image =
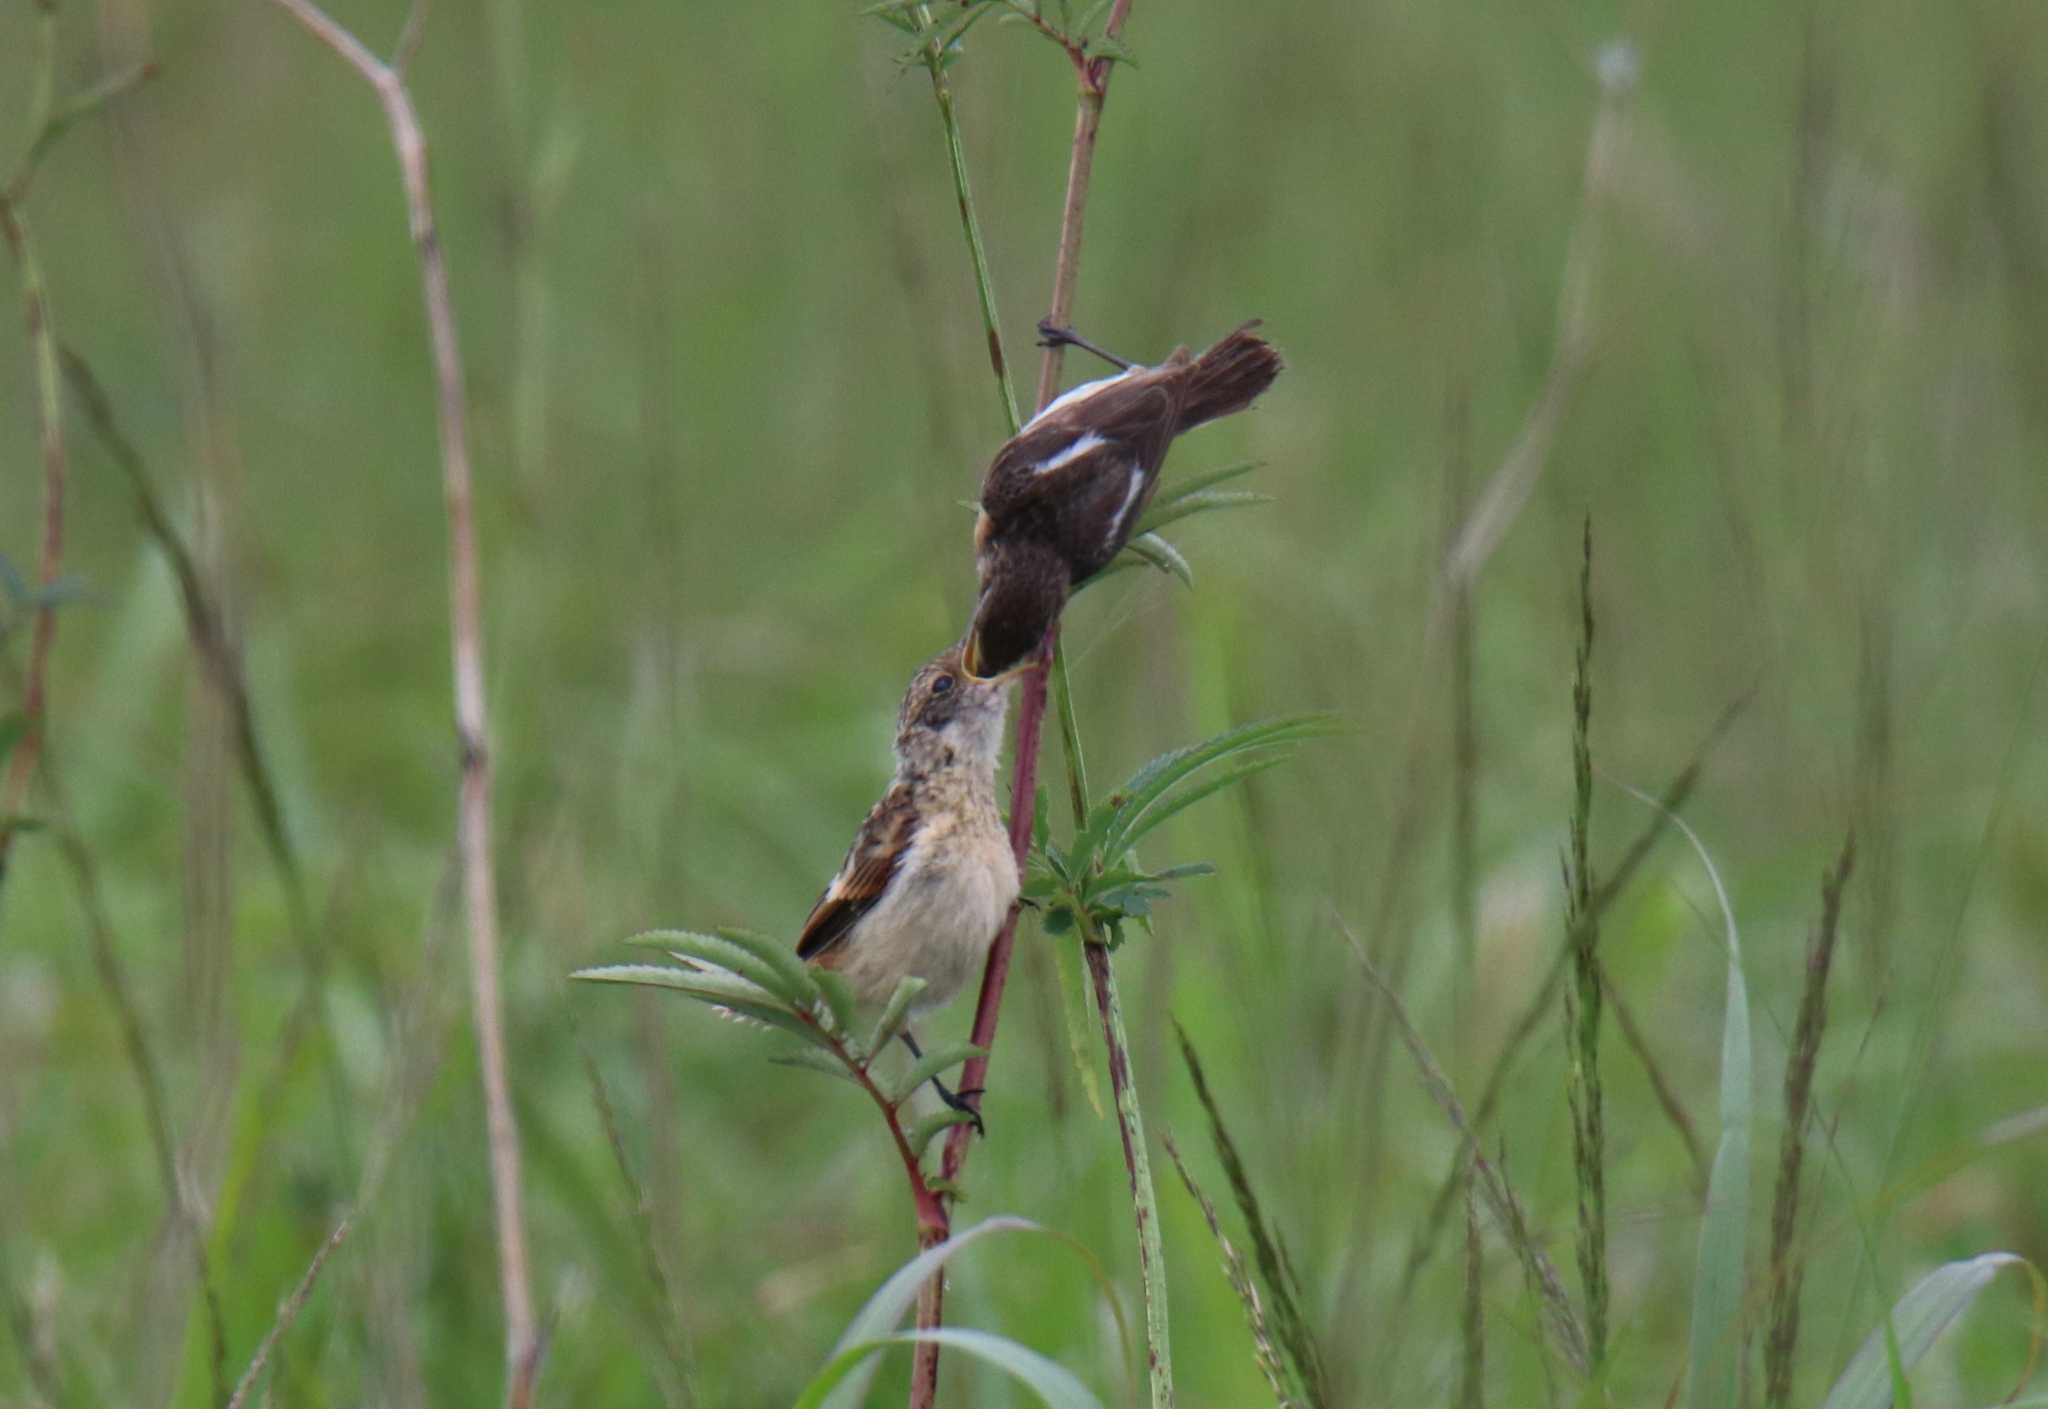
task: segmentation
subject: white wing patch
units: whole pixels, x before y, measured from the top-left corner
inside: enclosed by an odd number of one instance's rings
[[[1129,485],[1122,504],[1112,519],[1105,540],[1106,547],[1117,543],[1124,530],[1124,522],[1143,488],[1147,478],[1144,466],[1134,465],[1131,471]]]
[[[1092,395],[1131,376],[1149,369],[1135,366],[1115,376],[1079,385],[1062,394],[1025,424],[1024,429],[1028,429],[1060,409]]]
[[[1068,465],[1097,448],[1107,443],[1102,436],[1091,430],[1081,435],[1064,448],[1033,467],[1030,472],[1034,475],[1042,475],[1056,471]]]

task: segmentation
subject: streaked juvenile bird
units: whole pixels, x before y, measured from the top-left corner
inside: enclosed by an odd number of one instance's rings
[[[1272,383],[1284,366],[1275,348],[1253,333],[1256,320],[1229,334],[1198,357],[1181,346],[1157,367],[1127,363],[1064,330],[1041,324],[1040,332],[1048,341],[1071,343],[1123,367],[1119,375],[1075,387],[1054,400],[998,451],[984,478],[975,538],[981,593],[964,645],[963,667],[971,677],[996,678],[1027,662],[1075,587],[1108,565],[1127,543],[1155,490],[1170,443],[1186,430],[1246,408]]]
[[[926,980],[912,1014],[943,1006],[980,972],[991,944],[1019,891],[1019,874],[996,799],[995,777],[1007,709],[1007,682],[976,680],[962,670],[960,647],[955,644],[918,670],[899,709],[894,780],[862,825],[838,872],[814,906],[797,943],[799,957],[843,976],[863,1004],[884,1004],[905,976]],[[947,1104],[966,1109],[959,1098],[934,1081]],[[919,1050],[907,1027],[902,1036],[914,1054]]]

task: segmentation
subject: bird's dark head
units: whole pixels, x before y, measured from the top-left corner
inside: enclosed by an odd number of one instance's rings
[[[963,645],[963,667],[969,675],[984,680],[1001,680],[1030,666],[1034,653],[1061,612],[1071,588],[1069,565],[1053,548],[1033,542],[993,544],[982,556],[983,587]]]
[[[1000,750],[1007,707],[1007,682],[980,680],[967,673],[962,664],[962,646],[954,644],[921,668],[906,692],[899,711],[897,750],[901,758],[924,769],[953,762],[986,762],[991,769]]]

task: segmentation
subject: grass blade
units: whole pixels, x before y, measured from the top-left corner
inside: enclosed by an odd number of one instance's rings
[[[1752,1114],[1750,1020],[1737,924],[1718,870],[1697,834],[1680,816],[1665,813],[1692,846],[1712,884],[1724,922],[1728,963],[1721,1064],[1720,1111],[1722,1129],[1713,1162],[1698,1249],[1684,1402],[1693,1409],[1735,1409],[1741,1392],[1743,1339],[1740,1322],[1744,1297],[1745,1255],[1750,1174],[1749,1161]],[[1652,808],[1666,810],[1650,795],[1624,784],[1623,790]]]
[[[911,1005],[927,985],[925,980],[916,976],[906,976],[898,984],[884,1008],[868,1044],[869,1053],[879,1053],[901,1032],[907,1021]]]
[[[2040,1324],[2048,1304],[2048,1290],[2038,1269],[2021,1256],[2008,1252],[1992,1252],[1943,1265],[1921,1279],[1892,1307],[1885,1322],[1871,1332],[1829,1392],[1821,1409],[1888,1409],[1894,1402],[1893,1354],[1901,1371],[1909,1370],[2001,1270],[2007,1267],[2025,1268],[2031,1282],[2034,1301],[2034,1337],[2025,1378],[2030,1378],[2040,1347]]]
[[[810,1409],[833,1402],[819,1396],[836,1386],[851,1382],[848,1377],[883,1351],[897,1345],[935,1344],[962,1351],[998,1368],[1029,1388],[1046,1409],[1102,1409],[1102,1403],[1078,1378],[1052,1360],[1012,1340],[985,1332],[954,1327],[903,1332],[854,1344],[836,1356],[797,1402],[796,1409]]]

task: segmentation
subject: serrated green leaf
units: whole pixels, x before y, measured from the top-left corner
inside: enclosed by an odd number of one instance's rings
[[[832,1029],[852,1050],[856,1058],[861,1055],[856,1029],[858,1003],[850,985],[841,975],[821,968],[815,976]]]
[[[914,1159],[921,1161],[930,1143],[939,1133],[956,1125],[973,1123],[974,1117],[970,1112],[944,1107],[917,1120],[905,1135]]]
[[[682,930],[661,929],[634,934],[624,942],[632,948],[659,948],[678,958],[702,962],[740,976],[792,1008],[807,1008],[816,996],[816,988],[805,975],[800,985],[791,983],[780,967],[756,955],[751,949],[721,934],[706,934]]]
[[[1255,491],[1233,490],[1211,490],[1188,494],[1166,503],[1155,503],[1141,521],[1138,530],[1140,534],[1156,533],[1167,526],[1201,514],[1224,510],[1252,507],[1275,502],[1273,496]]]
[[[569,977],[581,981],[615,983],[670,989],[732,1012],[736,1016],[792,1034],[814,1045],[826,1045],[826,1038],[773,995],[738,975],[711,970],[691,970],[662,965],[625,964],[589,968],[573,972]]]
[[[771,1056],[769,1060],[774,1064],[810,1070],[845,1081],[857,1087],[862,1084],[845,1063],[827,1049],[819,1047],[804,1047]]]
[[[884,1008],[868,1044],[868,1052],[880,1053],[902,1030],[908,1018],[911,1006],[928,985],[925,979],[912,975],[900,980]]]
[[[1052,895],[1059,887],[1055,878],[1048,870],[1034,868],[1021,885],[1019,895],[1022,900],[1042,900]]]
[[[1072,871],[1068,863],[1066,852],[1062,849],[1057,841],[1048,838],[1041,849],[1042,856],[1049,869],[1063,881],[1071,882]]]
[[[899,1106],[927,1081],[975,1057],[986,1055],[986,1049],[970,1044],[960,1043],[929,1049],[885,1090],[885,1097],[891,1106]]]
[[[1106,924],[1116,917],[1142,918],[1150,914],[1150,902],[1155,897],[1135,887],[1117,887],[1096,897],[1096,907],[1099,921]]]
[[[1123,40],[1103,34],[1092,38],[1088,43],[1088,50],[1091,55],[1097,57],[1105,57],[1134,68],[1139,67],[1133,52]]]
[[[1214,794],[1231,787],[1255,775],[1292,759],[1295,751],[1291,745],[1283,745],[1262,756],[1243,760],[1202,781],[1170,792],[1128,821],[1118,838],[1119,845],[1132,848],[1156,828],[1188,808]]]
[[[1194,862],[1176,865],[1149,874],[1148,879],[1161,882],[1215,875],[1218,868],[1211,862]]]
[[[1169,504],[1248,474],[1262,467],[1262,461],[1246,460],[1203,471],[1163,484],[1153,505]]]
[[[805,1006],[816,1001],[818,994],[815,971],[798,956],[791,944],[735,927],[718,926],[713,930],[717,936],[746,950],[758,960],[771,966],[783,976],[797,1006]]]
[[[1201,742],[1160,755],[1140,769],[1122,791],[1127,798],[1114,825],[1106,832],[1101,849],[1104,855],[1118,856],[1130,849],[1127,831],[1167,790],[1205,768],[1235,756],[1340,731],[1338,717],[1324,713],[1303,713],[1240,725]]]
[[[1049,937],[1057,937],[1068,933],[1073,927],[1075,920],[1075,913],[1065,904],[1048,907],[1042,914],[1040,923],[1042,932]]]
[[[2046,1294],[2041,1273],[2019,1255],[2000,1251],[1946,1264],[1927,1274],[1902,1296],[1882,1323],[1870,1333],[1828,1393],[1821,1409],[1887,1409],[1896,1403],[1895,1385],[1925,1354],[1953,1321],[1963,1314],[1998,1272],[2010,1266],[2025,1269],[2033,1283],[2037,1312]]]
[[[1125,550],[1155,568],[1180,579],[1184,585],[1192,587],[1195,581],[1192,567],[1178,550],[1164,538],[1154,533],[1141,533],[1130,540]]]

